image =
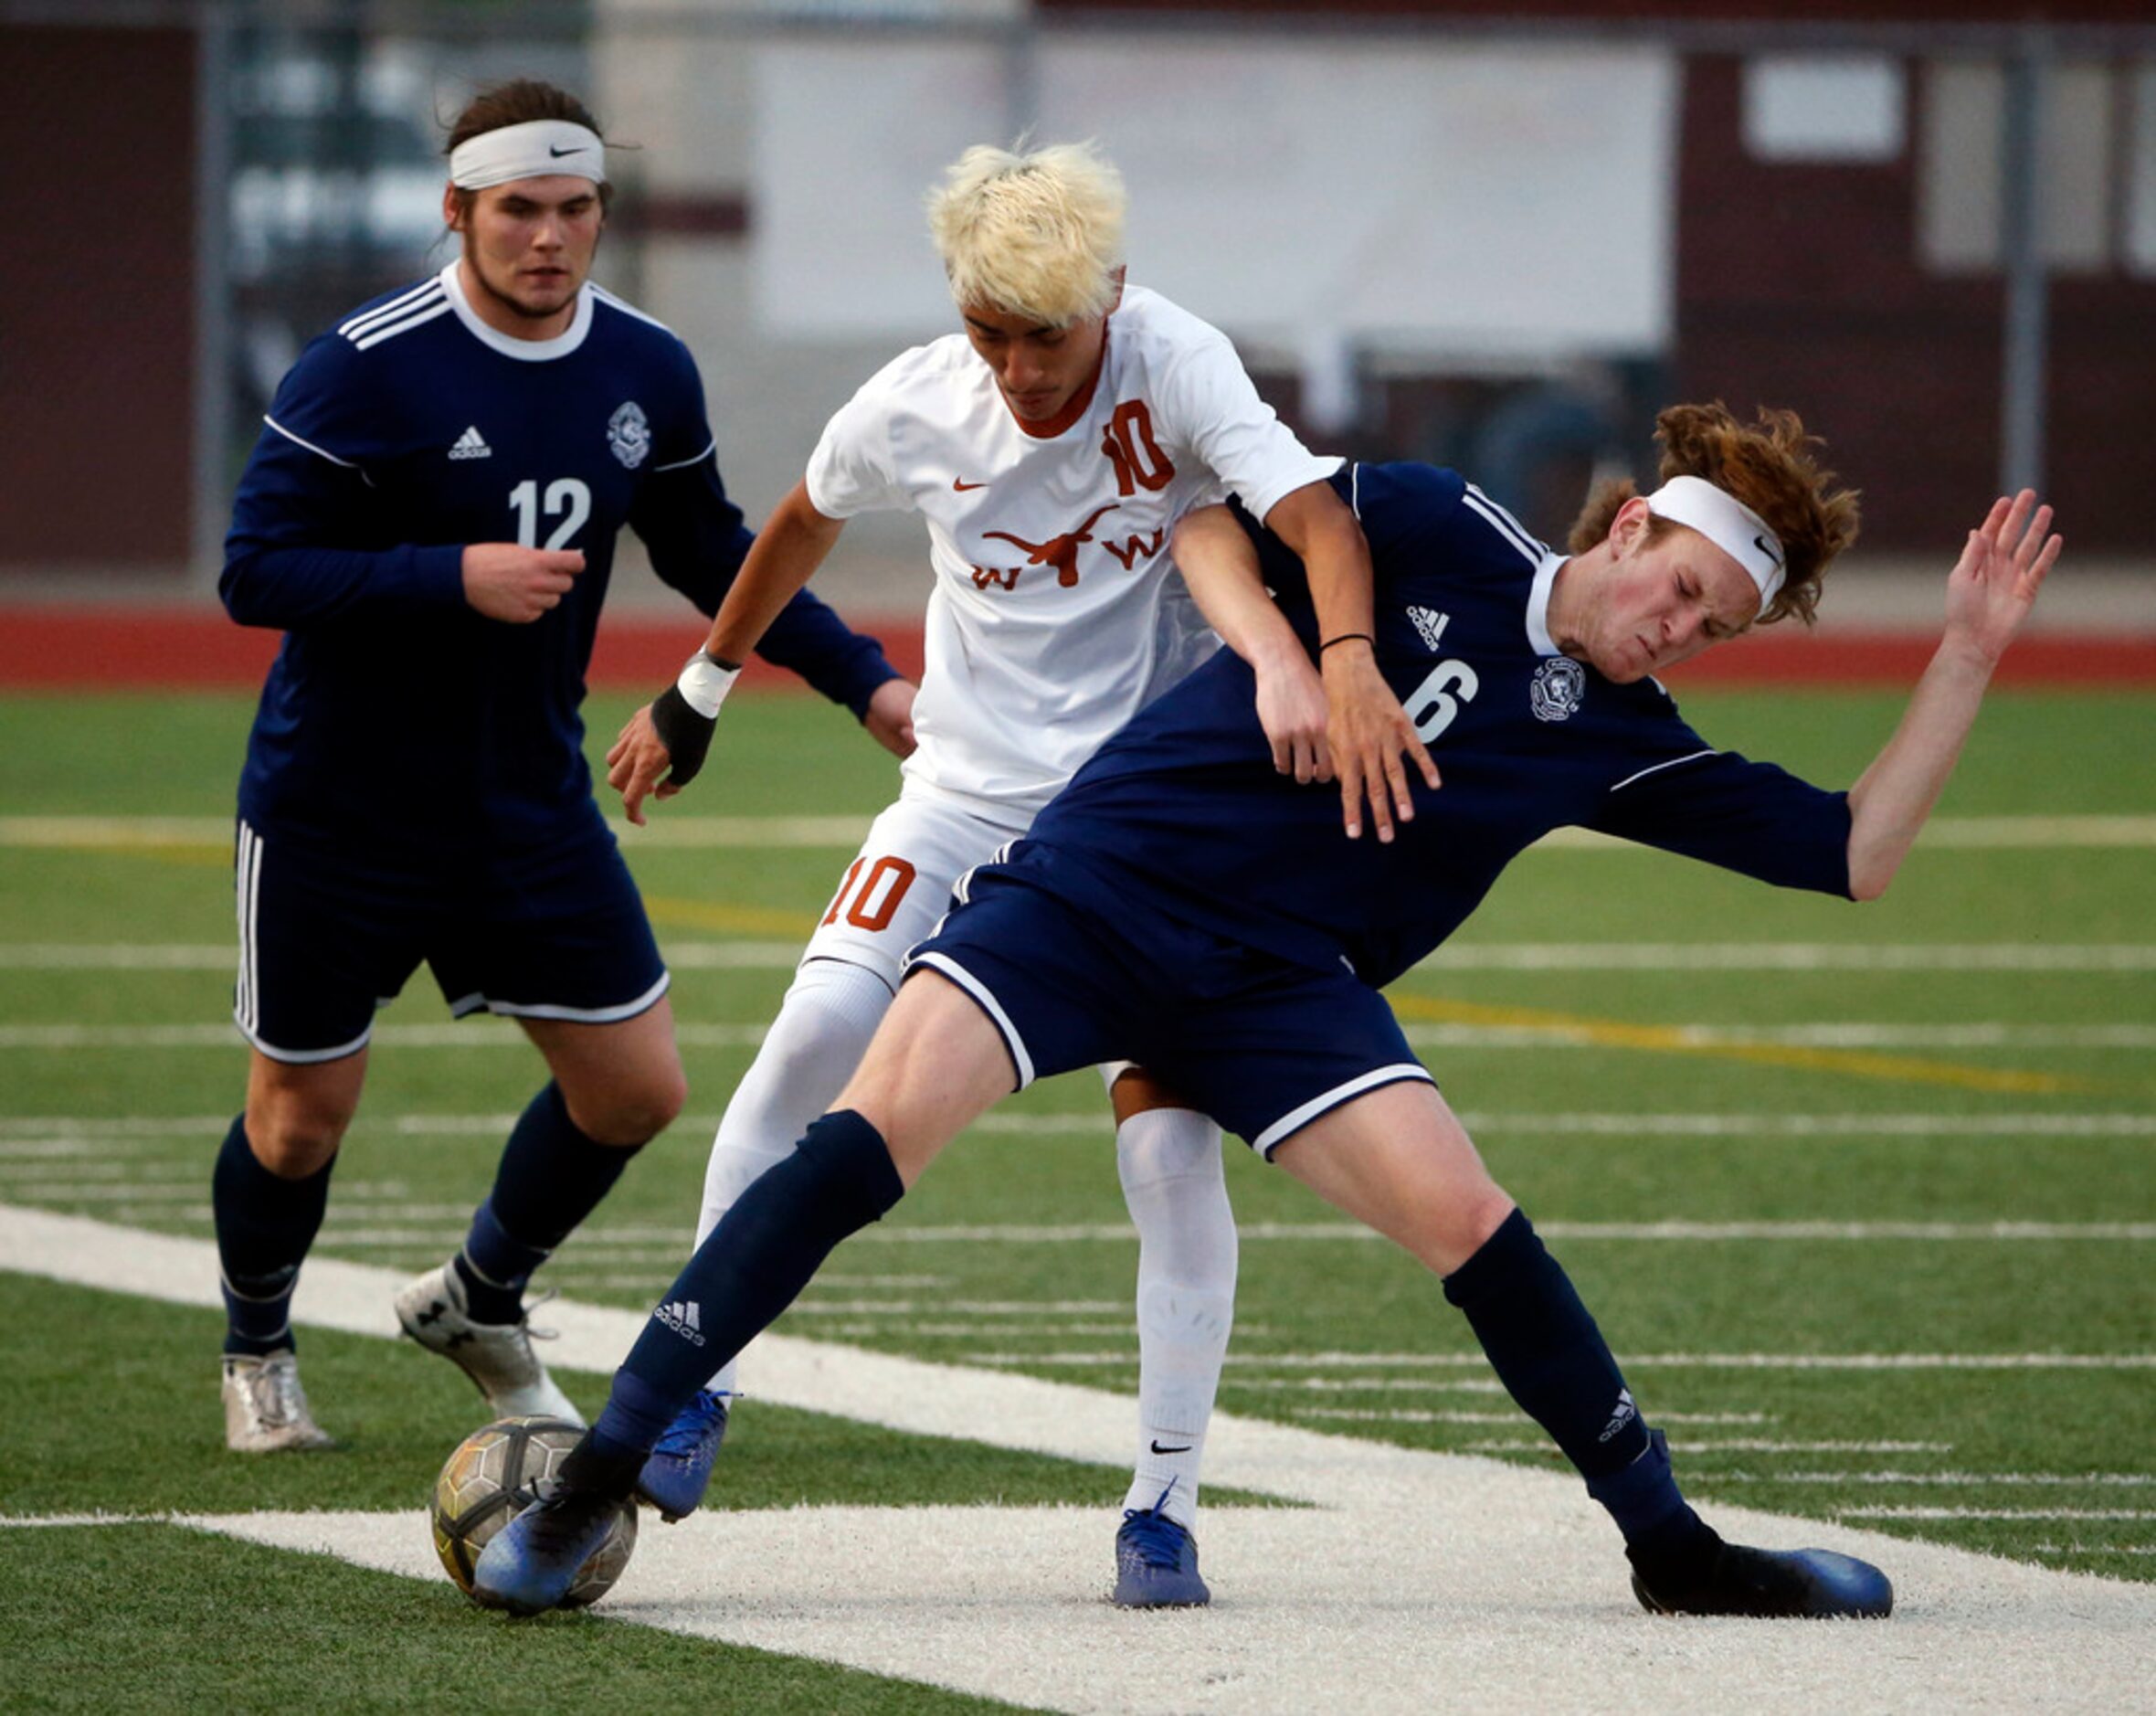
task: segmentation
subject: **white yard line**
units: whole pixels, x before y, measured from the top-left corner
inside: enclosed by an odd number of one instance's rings
[[[1489,1425],[1517,1425],[1521,1420],[1517,1410],[1495,1412],[1421,1409],[1350,1409],[1293,1406],[1289,1410],[1297,1419],[1345,1422]],[[1758,1425],[1766,1421],[1767,1414],[1757,1413],[1689,1413],[1658,1409],[1653,1421],[1657,1425]]]
[[[1625,1353],[1626,1369],[1654,1367],[1718,1370],[1929,1371],[2156,1370],[2156,1353],[2095,1354],[2038,1353],[1950,1354],[1946,1353],[1796,1354],[1701,1353]],[[1317,1353],[1227,1354],[1226,1364],[1286,1372],[1303,1370],[1486,1369],[1487,1361],[1479,1351],[1389,1353],[1338,1351]],[[1103,1351],[1057,1353],[984,1352],[967,1355],[971,1365],[1029,1365],[1059,1368],[1083,1368],[1128,1363],[1134,1353]]]
[[[1903,1471],[1854,1470],[1773,1474],[1717,1473],[1717,1484],[1735,1483],[1902,1486],[1921,1486],[1949,1488],[1997,1487],[2045,1487],[2052,1488],[2119,1487],[2140,1488],[2156,1486],[2156,1475],[2141,1473],[2092,1472],[2077,1474],[1973,1473],[1960,1472],[1916,1473]]]
[[[643,847],[757,849],[850,848],[857,845],[872,820],[872,813],[806,816],[697,817],[665,812],[643,829],[613,819],[609,825],[631,851]],[[1920,842],[1942,849],[2143,848],[2156,845],[2156,816],[2128,814],[1931,817]],[[234,823],[227,817],[77,815],[0,816],[0,846],[60,848],[230,845]],[[1569,851],[1640,850],[1635,846],[1583,830],[1559,830],[1539,843],[1546,848]]]
[[[1751,1027],[1687,1023],[1652,1026],[1675,1047],[1742,1047],[1749,1045],[1841,1048],[2146,1050],[2156,1047],[2156,1024],[2125,1023],[2038,1025],[1979,1022],[1952,1024],[1829,1022]],[[205,1049],[236,1053],[242,1041],[235,1028],[223,1022],[114,1025],[50,1022],[0,1026],[0,1050]],[[1628,1051],[1629,1045],[1610,1043],[1608,1026],[1597,1023],[1451,1024],[1410,1022],[1401,1024],[1405,1038],[1418,1048]],[[379,1024],[372,1033],[375,1044],[399,1050],[429,1049],[524,1048],[527,1038],[507,1021],[472,1019],[417,1024]],[[761,1023],[682,1022],[676,1025],[676,1038],[684,1048],[737,1049],[760,1047],[768,1028]]]
[[[1760,1541],[1819,1541],[1882,1561],[1897,1582],[1898,1615],[1878,1626],[1654,1621],[1633,1606],[1611,1532],[1569,1477],[1221,1415],[1208,1442],[1210,1480],[1315,1504],[1315,1509],[1211,1511],[1205,1521],[1205,1565],[1217,1602],[1202,1613],[1131,1616],[1104,1602],[1113,1509],[1135,1425],[1129,1400],[1101,1392],[767,1336],[745,1362],[760,1397],[920,1434],[978,1441],[1103,1465],[1101,1509],[816,1508],[703,1512],[675,1529],[646,1528],[628,1580],[599,1612],[639,1623],[1058,1710],[1219,1712],[1417,1711],[1457,1703],[1598,1712],[1770,1707],[1792,1699],[1876,1708],[2128,1709],[2145,1699],[2156,1632],[2156,1590],[1729,1507],[1711,1510],[1725,1531]],[[0,1252],[10,1268],[181,1303],[216,1304],[215,1265],[208,1245],[0,1207]],[[428,1580],[441,1577],[417,1514],[258,1514],[192,1520],[196,1527]],[[322,1258],[309,1265],[296,1309],[302,1323],[387,1337],[395,1274]],[[641,1316],[562,1301],[548,1308],[564,1335],[549,1356],[565,1367],[609,1370],[642,1326]]]
[[[2156,1239],[2156,1223],[2054,1223],[1791,1222],[1600,1223],[1549,1220],[1535,1224],[1545,1236],[1573,1241],[1682,1242],[1779,1241],[1946,1242],[2099,1241],[2140,1243]],[[1128,1223],[1038,1224],[896,1225],[866,1231],[865,1243],[889,1245],[991,1242],[1028,1245],[1136,1241]],[[1240,1223],[1239,1233],[1246,1243],[1284,1241],[1379,1243],[1379,1236],[1357,1223]]]
[[[1988,971],[2092,973],[2144,973],[2156,969],[2156,946],[2142,944],[2085,945],[2016,943],[1934,944],[1812,943],[1449,943],[1417,969],[1431,977],[1472,970],[1670,970],[1896,972]]]
[[[1836,1509],[1837,1518],[1871,1520],[2107,1520],[2115,1521],[2156,1520],[2156,1509],[2016,1509],[1859,1506]]]
[[[1866,1440],[1743,1438],[1714,1438],[1674,1435],[1669,1438],[1670,1448],[1678,1455],[1718,1455],[1741,1452],[1751,1453],[1950,1454],[1955,1446],[1949,1442],[1884,1439]],[[1539,1454],[1549,1450],[1547,1440],[1531,1435],[1485,1439],[1462,1445],[1465,1452]]]
[[[1935,1137],[2016,1140],[2034,1138],[2127,1139],[2156,1137],[2156,1113],[2054,1110],[2034,1112],[1778,1111],[1728,1114],[1714,1113],[1464,1111],[1459,1117],[1470,1133],[1526,1137],[1574,1135],[1646,1141],[1671,1137],[1709,1138]],[[53,1145],[77,1140],[115,1141],[186,1137],[222,1137],[232,1122],[230,1112],[174,1117],[0,1116],[0,1140]],[[1106,1139],[1110,1128],[1104,1107],[1066,1113],[990,1112],[968,1128],[969,1135],[1033,1138],[1065,1134]],[[356,1129],[362,1136],[375,1127],[401,1136],[504,1138],[519,1117],[508,1111],[479,1114],[411,1114],[376,1120],[363,1115]],[[588,1236],[672,1239],[672,1229],[602,1225],[585,1230]],[[695,1114],[676,1120],[674,1133],[708,1137],[717,1127],[718,1116]]]
[[[2008,942],[1967,944],[1777,943],[1449,943],[1417,968],[1428,977],[1482,970],[1536,971],[1657,970],[1908,972],[1982,971],[2141,974],[2156,970],[2156,944],[2080,945]],[[76,943],[0,943],[0,969],[210,970],[228,973],[237,968],[237,951],[233,944]],[[663,944],[667,962],[675,969],[791,969],[801,956],[799,941],[669,939]]]

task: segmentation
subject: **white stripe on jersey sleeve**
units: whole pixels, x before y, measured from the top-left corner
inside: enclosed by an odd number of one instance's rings
[[[415,307],[417,300],[431,292],[442,291],[439,276],[435,276],[383,304],[356,315],[339,326],[337,333],[351,338],[372,324],[395,318],[406,309]]]
[[[693,466],[713,455],[715,450],[715,439],[692,458],[651,467],[654,471],[664,471]]]
[[[1723,754],[1714,748],[1709,747],[1657,764],[1635,772],[1612,785],[1608,790],[1613,793],[1646,777],[1682,764]]]
[[[353,341],[356,348],[363,351],[451,312],[453,305],[445,296],[440,302],[420,308],[417,312],[400,321],[379,326]]]
[[[1466,483],[1463,497],[1464,503],[1510,541],[1531,562],[1539,564],[1547,551],[1544,546],[1529,533],[1505,509],[1493,501],[1474,483]]]
[[[357,470],[355,462],[341,459],[323,449],[301,438],[277,422],[273,418],[265,415],[263,420],[270,429],[308,450],[342,468]]]

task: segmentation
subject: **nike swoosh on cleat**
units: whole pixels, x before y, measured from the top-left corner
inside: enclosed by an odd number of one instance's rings
[[[954,491],[962,493],[978,489],[988,486],[986,482],[969,482],[963,480],[954,479],[953,485]]]
[[[1153,1440],[1150,1444],[1151,1452],[1157,1455],[1168,1455],[1189,1451],[1191,1445],[1183,1445],[1179,1446],[1165,1446],[1157,1440]]]

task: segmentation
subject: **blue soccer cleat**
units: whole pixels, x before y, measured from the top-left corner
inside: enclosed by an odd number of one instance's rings
[[[481,1605],[523,1617],[564,1605],[587,1562],[605,1545],[625,1507],[622,1498],[600,1489],[560,1482],[501,1529],[486,1545],[474,1568],[470,1595]]]
[[[1197,1545],[1189,1531],[1159,1510],[1157,1502],[1153,1509],[1126,1509],[1116,1537],[1117,1578],[1112,1601],[1118,1606],[1137,1609],[1200,1606],[1210,1604],[1210,1592],[1199,1573]]]
[[[728,1423],[728,1408],[724,1395],[707,1389],[700,1391],[664,1432],[641,1467],[636,1488],[637,1496],[655,1508],[665,1523],[675,1523],[697,1509],[709,1486],[714,1460],[723,1442]]]
[[[1663,1567],[1643,1573],[1635,1561],[1632,1584],[1638,1600],[1651,1613],[1788,1618],[1883,1618],[1891,1614],[1894,1592],[1883,1571],[1855,1557],[1823,1550],[1774,1552],[1726,1543],[1714,1537],[1712,1551],[1681,1572]]]

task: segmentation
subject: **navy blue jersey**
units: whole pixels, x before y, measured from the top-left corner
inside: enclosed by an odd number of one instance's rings
[[[1773,767],[1708,747],[1652,680],[1621,686],[1557,651],[1545,628],[1549,592],[1561,561],[1453,471],[1403,464],[1355,467],[1333,481],[1361,520],[1375,562],[1376,662],[1438,763],[1443,784],[1433,791],[1411,769],[1415,816],[1390,844],[1344,838],[1337,792],[1277,775],[1256,714],[1252,670],[1225,650],[1114,736],[1038,817],[1007,872],[1126,925],[1149,910],[1305,965],[1348,965],[1373,987],[1386,984],[1451,935],[1517,853],[1557,827],[1583,826],[1699,858],[1776,884],[1847,895],[1845,794],[1823,792]],[[1300,562],[1252,524],[1268,583],[1307,647],[1316,648],[1315,620]]]
[[[254,827],[389,850],[546,842],[598,831],[578,711],[618,533],[626,523],[645,541],[657,573],[708,614],[715,611],[753,539],[720,482],[699,374],[684,344],[668,330],[593,285],[582,291],[570,328],[553,341],[519,342],[484,325],[463,301],[454,263],[439,276],[375,301],[309,344],[280,386],[238,492],[220,591],[234,620],[288,632],[265,686],[240,787],[240,815]],[[778,617],[759,651],[859,714],[892,672],[878,647],[804,591]],[[559,606],[529,625],[491,620],[465,604],[460,567],[465,545],[497,542],[582,550],[587,566]]]

